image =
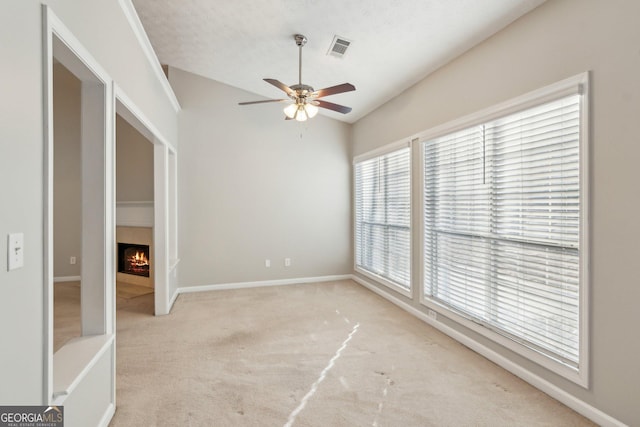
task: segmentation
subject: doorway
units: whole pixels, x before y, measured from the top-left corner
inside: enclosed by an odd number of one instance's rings
[[[175,167],[177,163],[175,151],[160,135],[132,101],[116,86],[115,90],[116,104],[116,204],[117,242],[149,245],[150,265],[150,278],[116,273],[116,281],[151,287],[153,291],[153,312],[156,316],[169,314],[172,305],[177,295],[176,274],[178,261],[177,257],[176,206],[177,200]]]
[[[141,314],[153,315],[155,311],[153,301],[156,265],[155,248],[153,236],[154,222],[154,154],[153,143],[119,114],[116,114],[116,165],[115,169],[116,189],[116,261],[115,265],[116,289],[116,305],[118,310],[133,307]]]

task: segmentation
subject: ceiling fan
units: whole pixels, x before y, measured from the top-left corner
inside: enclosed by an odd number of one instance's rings
[[[314,91],[313,87],[303,84],[301,79],[302,61],[302,47],[306,44],[307,38],[303,35],[297,33],[294,37],[296,44],[299,48],[299,81],[297,85],[288,86],[275,79],[265,78],[263,80],[284,91],[293,103],[284,108],[285,119],[288,120],[294,119],[298,121],[304,121],[315,116],[318,111],[318,107],[327,109],[345,114],[351,112],[351,108],[319,99],[327,96],[355,90],[355,86],[349,83],[345,83]],[[240,102],[239,105],[245,105],[276,102],[286,102],[290,100],[286,99],[270,99],[266,100],[247,102]]]

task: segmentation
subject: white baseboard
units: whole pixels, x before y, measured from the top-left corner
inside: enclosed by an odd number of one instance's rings
[[[81,280],[81,276],[62,276],[60,277],[54,277],[54,280],[53,278],[54,283],[66,282],[79,281]]]
[[[627,427],[625,424],[583,401],[537,375],[536,375],[498,353],[472,339],[458,331],[436,320],[431,319],[426,313],[397,298],[389,292],[385,291],[359,276],[354,275],[350,277],[356,282],[396,305],[411,314],[498,365],[577,412],[604,427]]]
[[[177,298],[180,293],[180,289],[176,289],[170,299],[168,306],[168,312],[170,313],[173,306]]]
[[[100,427],[107,427],[112,419],[115,413],[115,406],[112,402],[108,407],[98,425]]]
[[[345,275],[336,275],[312,277],[287,279],[282,279],[262,281],[229,283],[223,284],[206,285],[186,287],[181,287],[177,289],[177,293],[181,294],[184,293],[201,292],[219,290],[226,290],[250,288],[289,285],[311,283],[344,280],[352,279],[352,274],[347,274]]]

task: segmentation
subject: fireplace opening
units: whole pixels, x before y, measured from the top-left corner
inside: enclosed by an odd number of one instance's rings
[[[128,274],[140,276],[149,277],[149,246],[145,245],[124,243],[118,243],[118,272]]]

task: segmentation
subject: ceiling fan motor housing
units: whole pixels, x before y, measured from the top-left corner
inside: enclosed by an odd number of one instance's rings
[[[303,84],[299,84],[295,85],[291,85],[290,88],[296,93],[290,95],[291,99],[295,100],[298,98],[303,98],[303,99],[312,94],[314,91],[313,87]]]

